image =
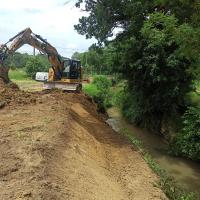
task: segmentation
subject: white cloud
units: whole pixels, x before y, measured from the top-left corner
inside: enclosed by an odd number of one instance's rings
[[[12,37],[20,31],[27,27],[31,28],[33,32],[40,35],[46,39],[54,46],[55,46],[61,55],[69,57],[75,51],[83,51],[87,49],[91,44],[95,42],[94,40],[86,40],[84,36],[79,35],[74,29],[74,25],[78,23],[78,19],[86,14],[75,8],[74,3],[77,1],[72,0],[64,6],[65,0],[26,0],[1,0],[0,7],[0,16],[1,20],[0,27],[0,43],[4,43],[8,41]],[[23,52],[32,52],[32,47],[25,46],[20,49]]]

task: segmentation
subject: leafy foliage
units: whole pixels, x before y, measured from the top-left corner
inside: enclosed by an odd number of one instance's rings
[[[183,155],[191,159],[198,160],[200,160],[200,128],[199,130],[200,124],[200,107],[189,107],[183,117],[183,128],[180,133],[179,133],[175,139],[174,143],[172,143],[172,149],[171,151],[177,155]]]
[[[113,87],[112,92],[112,105],[120,108],[122,107],[123,103],[122,103],[125,96],[125,93],[124,88],[125,82],[123,81],[117,80],[116,82],[118,83],[114,86],[116,87]]]
[[[114,54],[112,46],[109,46],[105,48],[97,48],[99,49],[90,48],[88,52],[81,53],[75,52],[72,56],[72,58],[80,60],[84,69],[84,73],[87,74],[110,74],[113,68],[114,63],[113,62],[113,54]]]
[[[191,24],[196,27],[200,25],[199,23],[200,21],[200,17],[199,13],[200,9],[200,4],[198,0],[178,0],[174,1],[168,0],[155,0],[156,6],[157,4],[157,9],[167,13],[171,12],[171,13],[175,14],[175,15],[179,20],[182,23],[186,22]]]
[[[96,76],[93,81],[92,84],[87,85],[84,87],[84,91],[88,94],[93,97],[94,101],[97,103],[98,107],[98,111],[105,113],[105,108],[112,106],[111,105],[111,93],[110,89],[111,85],[111,81],[105,76]]]
[[[27,53],[23,54],[19,53],[20,52],[16,52],[12,55],[14,56],[9,56],[6,60],[6,65],[10,67],[11,69],[22,68],[24,67],[27,61],[30,56],[31,55],[25,54]]]
[[[175,1],[165,0],[154,0],[150,1],[142,0],[127,1],[115,0],[89,1],[87,0],[77,0],[76,7],[82,7],[85,11],[89,13],[89,16],[83,17],[79,20],[79,24],[74,27],[81,34],[86,36],[86,38],[90,38],[95,37],[99,43],[108,41],[108,39],[113,35],[113,31],[117,28],[121,30],[118,36],[120,35],[121,39],[128,36],[134,35],[138,38],[140,36],[139,32],[143,25],[143,22],[148,18],[149,14],[156,12],[161,12],[165,14],[174,14],[177,19],[178,19],[180,24],[185,23],[193,24],[191,25],[198,28],[200,20],[200,4],[198,0],[179,0]]]
[[[93,80],[93,84],[95,84],[99,90],[104,91],[104,90],[107,91],[111,86],[111,81],[109,79],[108,80],[106,76],[102,76],[102,75],[100,76],[95,76]],[[106,95],[105,93],[104,95]]]
[[[75,28],[77,32],[89,38],[95,37],[101,50],[100,59],[104,56],[100,63],[105,63],[104,69],[108,68],[112,72],[120,74],[127,84],[116,96],[122,102],[116,101],[121,107],[124,115],[132,122],[138,125],[146,127],[155,131],[160,132],[163,122],[167,124],[170,118],[172,119],[176,116],[182,116],[187,109],[188,103],[186,96],[195,91],[195,84],[199,81],[200,73],[200,5],[199,0],[179,0],[175,1],[167,0],[154,0],[150,1],[144,0],[125,1],[115,0],[87,1],[89,0],[77,0],[76,6],[82,8],[89,14],[81,18]],[[196,126],[191,131],[187,124],[188,130],[179,135],[177,142],[179,148],[177,152],[193,159],[196,158],[199,151],[197,143],[193,138],[195,132]],[[110,59],[105,59],[107,54]],[[194,115],[195,109],[191,111]],[[191,198],[181,198],[185,200]],[[194,119],[195,124],[198,121]],[[184,149],[180,147],[183,144]],[[187,113],[185,116],[190,117]],[[194,99],[197,99],[197,94]],[[187,135],[191,133],[190,137]]]
[[[125,97],[123,103],[124,113],[132,122],[155,130],[160,131],[162,119],[168,117],[172,114],[179,112],[183,113],[185,109],[185,103],[184,98],[187,93],[192,90],[192,80],[196,78],[195,71],[199,66],[199,38],[200,30],[197,25],[197,21],[193,20],[198,14],[196,1],[179,1],[173,2],[166,0],[161,0],[147,1],[143,0],[127,1],[114,0],[108,1],[109,0],[95,1],[79,0],[76,5],[79,7],[84,2],[84,6],[89,15],[80,19],[79,24],[74,27],[79,33],[86,35],[86,38],[95,37],[100,45],[103,43],[112,47],[113,52],[111,55],[110,63],[112,71],[117,72],[122,74],[124,79],[128,81]],[[111,42],[110,39],[117,27],[118,31],[116,35]]]
[[[29,77],[34,78],[36,72],[39,71],[45,71],[47,72],[50,67],[51,66],[49,61],[48,60],[47,56],[41,54],[35,55],[37,56],[32,56],[26,53],[24,54],[17,52],[15,52],[13,56],[10,56],[6,59],[5,64],[5,65],[10,67],[12,69],[16,69],[9,74],[10,78],[13,79],[19,80],[28,75]],[[28,74],[24,74],[24,69],[25,71]],[[22,70],[17,70],[20,69]]]
[[[87,84],[89,85],[85,85],[84,88],[84,92],[90,96],[93,97],[98,96],[99,91],[98,90],[96,86],[97,85],[91,84]]]
[[[181,50],[181,46],[179,45],[179,41],[177,41],[178,35],[182,27],[178,26],[177,19],[173,16],[168,16],[161,13],[155,13],[150,15],[148,20],[144,22],[143,28],[141,30],[141,40],[139,41],[134,37],[122,42],[117,42],[117,47],[120,51],[120,56],[123,61],[119,70],[123,73],[124,78],[128,80],[128,85],[123,104],[124,115],[133,122],[139,125],[141,125],[154,130],[160,131],[162,119],[164,117],[170,117],[170,112],[172,114],[184,109],[185,105],[184,98],[187,93],[192,89],[192,81],[193,75],[190,69],[192,61],[189,57],[185,56]]]
[[[38,57],[29,57],[28,61],[27,61],[25,66],[25,70],[28,76],[29,76],[34,79],[36,74],[36,72],[44,71],[48,71],[49,67],[49,66],[44,63],[44,61],[43,63],[41,59],[38,59]]]

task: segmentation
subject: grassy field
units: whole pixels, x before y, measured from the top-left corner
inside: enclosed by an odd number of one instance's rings
[[[31,80],[27,75],[25,71],[20,69],[21,70],[10,70],[9,72],[9,76],[12,81],[20,81],[27,80]]]
[[[20,69],[21,70],[10,70],[9,73],[9,78],[10,78],[12,82],[16,83],[20,88],[20,89],[28,91],[35,91],[42,90],[42,85],[44,85],[40,82],[35,82],[37,81],[33,80],[29,77],[27,75],[25,71]]]

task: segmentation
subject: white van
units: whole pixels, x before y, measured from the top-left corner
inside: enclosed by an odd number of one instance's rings
[[[48,80],[48,72],[37,72],[36,75],[35,79],[36,81],[45,82]]]

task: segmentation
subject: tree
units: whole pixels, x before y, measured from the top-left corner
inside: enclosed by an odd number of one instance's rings
[[[26,73],[29,74],[27,75],[34,79],[36,74],[36,72],[46,71],[47,72],[49,68],[46,64],[45,66],[45,63],[40,60],[42,59],[39,59],[36,57],[31,56],[31,58],[30,56],[25,66]]]
[[[75,52],[72,56],[73,59],[77,59],[80,60],[82,65],[87,72],[91,71],[92,69],[95,73],[100,74],[110,74],[114,66],[114,60],[115,48],[111,45],[107,45],[109,46],[98,48],[100,47],[96,48],[92,46],[90,47],[88,52],[81,53]]]
[[[74,59],[80,60],[80,53],[78,52],[74,52],[71,58]]]
[[[196,107],[189,107],[183,116],[183,127],[182,129],[173,142],[172,141],[171,147],[173,151],[176,155],[183,155],[188,158],[195,160],[200,160],[200,128],[199,130],[200,124],[200,107],[198,106]]]
[[[126,1],[116,0],[104,0],[98,1],[78,0],[76,4],[77,7],[84,6],[84,10],[89,13],[89,16],[83,17],[79,20],[79,24],[74,27],[81,34],[86,36],[86,38],[91,38],[94,36],[100,43],[107,41],[108,37],[113,36],[113,30],[116,28],[120,28],[121,32],[120,35],[135,35],[139,36],[140,29],[142,28],[144,22],[148,17],[150,13],[158,12],[162,12],[165,14],[174,14],[181,24],[186,22],[198,27],[200,22],[200,7],[199,0],[179,0],[175,1],[167,0],[153,0],[149,1],[143,0]]]
[[[198,27],[200,24],[200,14],[199,16],[200,9],[200,5],[199,0],[178,0],[174,1],[168,0],[156,0],[155,2],[159,10],[164,12],[165,13],[171,13],[175,14],[176,18],[178,19],[180,23],[188,23],[193,25],[194,27]]]
[[[124,111],[131,121],[144,126],[160,131],[162,118],[183,110],[185,105],[184,96],[191,88],[192,81],[195,77],[193,72],[199,65],[197,57],[199,57],[199,35],[200,31],[195,20],[199,16],[195,6],[198,1],[186,0],[177,1],[159,0],[150,1],[142,0],[129,1],[111,0],[94,1],[80,0],[75,5],[79,7],[84,2],[85,9],[89,14],[89,16],[81,18],[75,28],[80,34],[84,35],[88,38],[95,37],[98,41],[99,45],[105,44],[106,45],[110,43],[110,36],[113,36],[113,31],[117,29],[119,30],[116,36],[112,41],[112,45],[115,52],[112,56],[113,70],[122,73],[124,79],[128,80],[126,91],[126,97],[123,104]],[[189,6],[188,2],[192,3]],[[180,7],[181,1],[183,3]]]
[[[181,39],[182,34],[189,26],[178,26],[178,20],[173,16],[168,16],[161,13],[157,13],[149,15],[149,19],[144,22],[144,26],[141,30],[141,39],[139,42],[134,38],[129,39],[126,44],[121,44],[121,48],[125,48],[124,53],[120,53],[124,60],[124,64],[122,64],[123,75],[128,79],[128,90],[130,93],[128,97],[124,101],[124,105],[123,109],[126,116],[130,118],[135,123],[155,130],[160,131],[163,118],[167,118],[178,112],[184,112],[185,108],[185,95],[192,90],[192,81],[194,77],[192,71],[192,70],[193,56],[186,53],[183,46],[184,40]],[[135,48],[130,44],[135,42],[135,45],[141,46],[143,48]],[[138,57],[132,57],[132,55],[138,55]]]

